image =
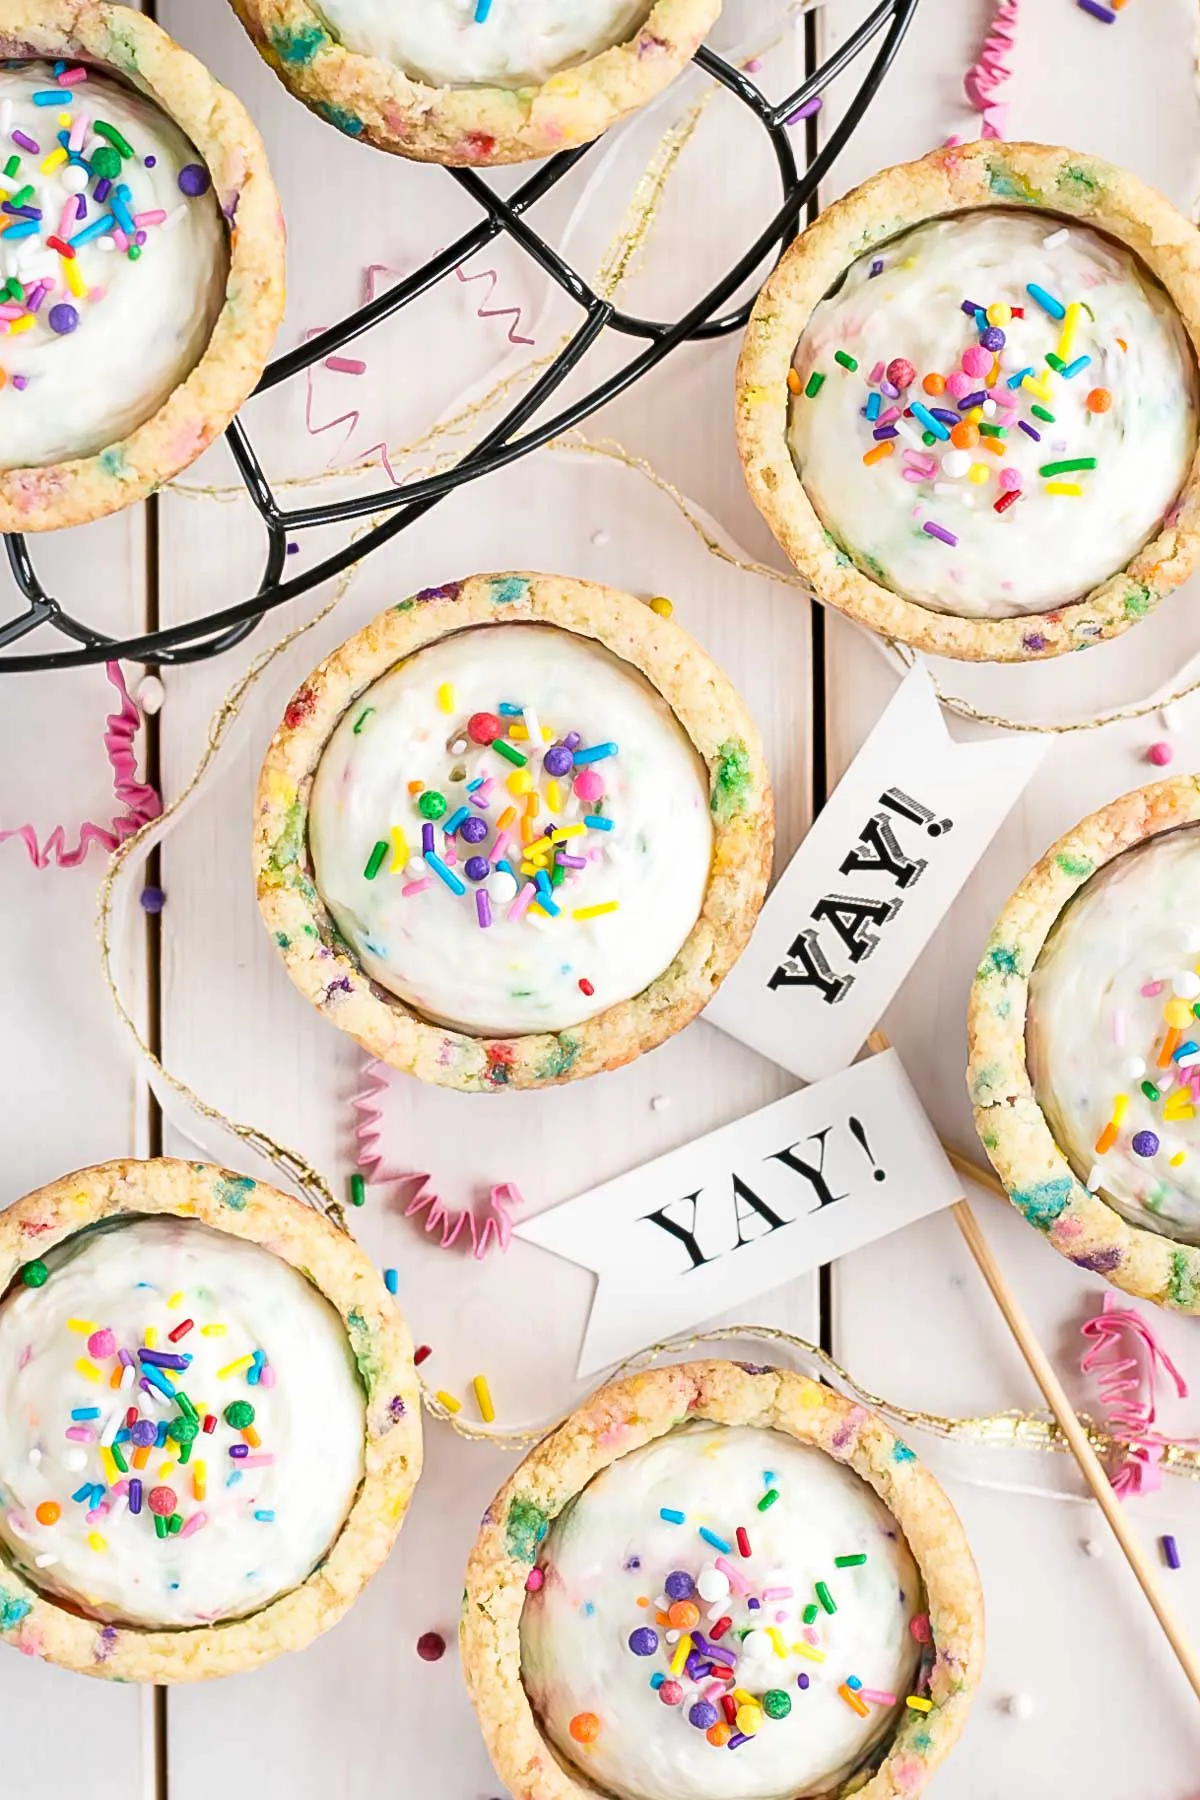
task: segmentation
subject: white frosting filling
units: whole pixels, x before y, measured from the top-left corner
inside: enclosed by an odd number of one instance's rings
[[[554,74],[634,37],[649,15],[655,0],[492,0],[485,17],[477,22],[478,0],[319,0],[317,8],[342,44],[352,51],[390,62],[412,78],[436,87],[491,86],[514,89],[539,86]]]
[[[41,215],[5,214],[9,227],[0,238],[0,272],[10,287],[0,304],[0,468],[36,466],[93,454],[121,440],[156,411],[201,359],[223,302],[230,259],[225,228],[210,184],[198,197],[180,190],[180,171],[203,171],[201,157],[170,118],[140,94],[90,67],[84,81],[59,85],[48,62],[0,69],[0,198]],[[134,155],[115,152],[99,126],[112,127]],[[93,165],[99,152],[99,170],[118,164],[107,196]],[[57,91],[65,97],[39,106],[33,96]],[[59,254],[50,237],[75,248],[72,259]],[[107,220],[109,227],[77,244],[71,242]],[[208,181],[206,172],[184,176],[186,186]],[[131,238],[118,222],[136,227]]]
[[[1032,971],[1026,1037],[1029,1074],[1053,1135],[1081,1179],[1102,1194],[1126,1219],[1183,1242],[1200,1244],[1200,1021],[1191,1010],[1200,998],[1200,839],[1194,826],[1156,837],[1114,858],[1081,888],[1057,922]],[[1178,1021],[1173,1055],[1162,1068],[1170,1019]],[[1110,1148],[1097,1149],[1110,1119],[1118,1123]]]
[[[800,340],[794,363],[802,388],[792,399],[789,441],[802,482],[821,520],[859,567],[894,591],[935,609],[965,616],[1003,617],[1045,610],[1078,598],[1121,569],[1157,529],[1180,493],[1196,444],[1196,360],[1169,297],[1122,247],[1077,224],[1013,210],[983,210],[926,223],[858,258],[835,293],[820,302]],[[969,420],[1001,430],[1002,457],[988,452],[986,431],[977,446],[923,442],[924,426],[902,410],[914,402],[964,417],[958,402],[982,391],[989,397]],[[923,389],[926,375],[963,376],[962,353],[981,350],[978,323],[962,311],[963,301],[1025,310],[1004,324],[997,374],[991,365],[940,395]],[[897,403],[879,385],[893,359],[907,360],[916,377]],[[1080,304],[1070,322],[1054,317],[1027,290],[1038,285],[1063,307]],[[1044,476],[1046,464],[1094,457],[1096,467]],[[1061,362],[1091,361],[1068,379],[1044,360],[1063,350]],[[1111,397],[1107,411],[1089,410],[1088,396],[1099,389]],[[924,530],[927,521],[958,540],[953,546]],[[1039,389],[1008,383],[1028,368]],[[814,397],[803,392],[815,372],[826,378]],[[873,393],[880,404],[877,421],[862,416]],[[993,509],[1010,489],[1021,495],[999,514]],[[858,362],[854,371],[834,361],[839,350]],[[892,447],[871,465],[862,460],[885,444]],[[1083,489],[1077,494],[1052,492],[1056,484]]]
[[[249,1614],[304,1580],[335,1541],[360,1483],[364,1468],[365,1402],[343,1323],[331,1305],[292,1267],[263,1248],[190,1221],[156,1215],[81,1233],[46,1254],[45,1286],[15,1285],[0,1310],[0,1536],[12,1560],[38,1588],[64,1597],[98,1619],[148,1626],[190,1626]],[[189,1396],[202,1422],[186,1453],[169,1436],[162,1447],[139,1444],[151,1425],[168,1430],[185,1410],[160,1391],[142,1388],[138,1355],[152,1332],[158,1353],[190,1357],[187,1370],[161,1369],[160,1378]],[[183,1528],[160,1539],[154,1517],[171,1489]],[[252,1406],[251,1440],[226,1421],[224,1409],[237,1401]],[[190,1318],[193,1327],[173,1342],[168,1335]],[[258,1351],[264,1362],[230,1369]]]
[[[788,1800],[836,1786],[893,1733],[920,1658],[911,1623],[924,1607],[919,1575],[897,1524],[866,1482],[822,1452],[777,1432],[694,1423],[621,1457],[594,1478],[552,1525],[539,1559],[545,1584],[525,1598],[521,1627],[523,1681],[543,1730],[560,1755],[605,1793],[632,1800]],[[732,1619],[711,1648],[736,1653],[736,1684],[701,1674],[679,1674],[679,1698],[652,1685],[679,1650],[670,1626],[655,1622],[677,1571],[700,1583],[698,1632],[720,1631],[720,1618]],[[732,1687],[758,1698],[781,1693],[792,1703],[783,1718],[765,1717],[744,1743],[716,1745],[689,1713],[706,1701],[724,1719],[718,1696]],[[698,1535],[701,1525],[731,1547],[725,1560],[750,1591],[741,1595],[715,1565],[721,1553]],[[853,1676],[867,1693],[896,1697],[896,1705],[866,1700],[863,1718],[838,1691]],[[593,1740],[581,1744],[570,1723],[591,1712],[599,1723]],[[629,1638],[641,1629],[658,1637],[658,1649],[636,1654]],[[748,1532],[751,1556],[741,1556],[735,1535],[738,1524]],[[661,1507],[685,1513],[682,1525],[663,1520]],[[858,1554],[865,1563],[838,1568],[834,1559]],[[836,1612],[819,1603],[817,1583],[823,1583]],[[772,1488],[779,1498],[763,1512],[758,1504]],[[804,1625],[804,1608],[816,1605],[813,1624]]]
[[[699,916],[711,867],[712,833],[706,768],[668,705],[640,674],[596,643],[554,627],[515,624],[473,629],[447,637],[399,665],[358,698],[334,731],[316,773],[310,802],[309,839],[317,888],[369,976],[431,1019],[482,1035],[562,1030],[642,991],[670,965]],[[468,736],[468,721],[485,712],[505,726],[504,740],[521,759],[531,748],[527,719],[544,735],[524,770]],[[550,889],[555,917],[538,906],[535,870],[554,871],[565,877]],[[580,734],[572,755],[583,759],[560,778],[552,774],[567,734]],[[522,820],[531,838],[542,838],[549,825],[569,835],[534,852],[521,839]],[[421,815],[430,791],[443,797],[446,809],[432,822]],[[450,881],[422,856],[426,837]],[[500,718],[501,704],[529,712]],[[376,868],[373,850],[382,843],[387,854]],[[536,793],[536,816],[525,810]]]

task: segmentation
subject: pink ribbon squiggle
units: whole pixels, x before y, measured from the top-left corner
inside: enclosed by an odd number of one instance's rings
[[[1107,1292],[1101,1312],[1085,1322],[1080,1330],[1090,1344],[1081,1361],[1081,1373],[1097,1375],[1101,1401],[1106,1410],[1105,1427],[1128,1441],[1128,1449],[1111,1480],[1118,1497],[1150,1493],[1162,1487],[1161,1456],[1167,1445],[1186,1441],[1155,1431],[1160,1373],[1168,1377],[1180,1399],[1188,1396],[1188,1385],[1141,1314]]]
[[[1012,69],[1007,59],[1015,45],[1019,21],[1020,0],[1001,0],[978,59],[964,77],[964,91],[969,102],[982,115],[980,136],[985,139],[1002,139],[1006,132],[1008,104],[996,98],[1011,77]]]
[[[510,1248],[512,1225],[509,1211],[524,1204],[522,1194],[513,1182],[492,1185],[486,1208],[478,1215],[469,1209],[454,1211],[445,1207],[439,1196],[428,1188],[432,1177],[426,1172],[406,1171],[388,1166],[382,1147],[383,1120],[380,1096],[390,1087],[382,1061],[372,1058],[363,1066],[363,1085],[350,1101],[355,1114],[356,1164],[371,1183],[417,1184],[403,1212],[406,1219],[423,1216],[422,1227],[427,1235],[439,1235],[437,1247],[450,1250],[462,1240],[464,1249],[469,1242],[473,1257],[482,1261],[494,1247],[503,1252]]]
[[[493,296],[500,282],[500,276],[496,268],[489,268],[467,275],[460,266],[456,266],[455,273],[459,282],[464,284],[485,280],[490,283],[488,290],[477,309],[476,316],[479,320],[500,319],[512,320],[507,329],[508,342],[513,345],[533,346],[537,340],[518,332],[517,327],[522,323],[522,309],[516,305],[496,309],[488,307],[487,303]]]
[[[31,863],[40,870],[52,865],[72,869],[82,864],[94,843],[110,854],[123,841],[161,813],[162,801],[155,788],[139,780],[132,742],[141,724],[141,713],[128,692],[119,664],[113,660],[105,665],[106,676],[121,696],[121,711],[108,715],[104,737],[105,751],[112,771],[114,796],[126,810],[114,817],[108,827],[89,820],[80,825],[78,842],[74,848],[67,848],[66,826],[56,825],[42,846],[35,828],[30,824],[0,830],[0,843],[16,838],[24,843]]]

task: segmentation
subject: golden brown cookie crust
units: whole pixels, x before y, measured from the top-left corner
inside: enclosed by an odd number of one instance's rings
[[[497,88],[439,88],[411,79],[387,61],[345,50],[308,0],[230,0],[260,53],[293,93],[320,116],[349,135],[408,158],[457,166],[485,166],[534,159],[589,142],[660,93],[687,65],[720,13],[722,0],[658,0],[642,29],[631,39],[551,77],[539,87],[516,90]]]
[[[957,617],[903,598],[861,572],[826,530],[807,496],[788,447],[788,373],[797,344],[814,308],[850,263],[871,248],[928,219],[980,207],[1038,209],[1107,233],[1133,251],[1168,291],[1195,352],[1200,352],[1200,240],[1193,226],[1165,198],[1132,175],[1096,158],[1052,146],[990,140],[937,150],[919,161],[885,170],[835,203],[798,237],[762,291],[752,314],[737,371],[737,439],[751,495],[785,552],[819,598],[882,634],[930,653],[966,660],[1023,661],[1058,655],[1121,634],[1189,576],[1200,561],[1200,448],[1168,524],[1121,570],[1080,600],[1045,613],[993,619]]]
[[[604,1387],[530,1453],[489,1507],[468,1564],[460,1636],[464,1674],[494,1766],[516,1800],[594,1800],[595,1789],[562,1766],[540,1731],[521,1680],[519,1630],[527,1577],[549,1524],[600,1469],[689,1420],[775,1429],[821,1449],[869,1483],[903,1529],[925,1584],[935,1654],[929,1690],[934,1705],[928,1715],[907,1712],[878,1770],[861,1786],[861,1773],[837,1791],[870,1800],[898,1800],[918,1794],[959,1736],[981,1674],[984,1649],[983,1597],[975,1565],[959,1520],[939,1484],[879,1417],[804,1376],[785,1370],[714,1361],[657,1368]]]
[[[279,201],[259,134],[241,103],[147,16],[103,0],[0,0],[0,56],[78,59],[101,65],[153,100],[192,141],[211,173],[215,195],[229,225],[230,265],[225,300],[205,353],[187,378],[144,424],[94,456],[0,473],[0,531],[39,531],[83,524],[142,500],[191,464],[221,434],[258,383],[283,313],[285,297],[285,235]]]
[[[621,1066],[683,1028],[706,1005],[747,942],[764,897],[773,851],[773,799],[759,735],[731,683],[684,630],[629,594],[588,582],[542,575],[499,573],[425,591],[382,614],[325,660],[294,696],[266,753],[256,798],[253,853],[259,908],[294,982],[322,1013],[378,1059],[424,1080],[466,1091],[542,1087]],[[672,964],[641,993],[565,1031],[498,1038],[470,1036],[432,1023],[369,980],[334,927],[314,885],[307,840],[307,810],[315,771],[337,722],[359,695],[397,663],[444,636],[468,627],[531,621],[551,624],[600,643],[641,672],[667,701],[709,770],[714,843],[712,868],[701,914]]]
[[[366,1391],[365,1476],[329,1557],[301,1585],[247,1618],[191,1629],[152,1630],[80,1617],[51,1596],[44,1596],[0,1557],[0,1640],[62,1667],[99,1678],[172,1684],[234,1674],[259,1666],[285,1651],[301,1650],[341,1618],[392,1547],[420,1472],[422,1459],[420,1396],[409,1331],[379,1274],[357,1244],[313,1208],[261,1183],[209,1164],[160,1159],[116,1161],[81,1170],[35,1191],[0,1213],[0,1294],[6,1291],[21,1267],[86,1226],[123,1215],[168,1214],[189,1218],[266,1248],[303,1273],[341,1314]]]
[[[1200,819],[1200,776],[1181,776],[1135,790],[1088,817],[1051,847],[1008,901],[995,926],[972,987],[968,1015],[969,1051],[968,1084],[980,1138],[1015,1207],[1063,1254],[1080,1267],[1102,1275],[1130,1295],[1188,1313],[1200,1313],[1200,1246],[1185,1245],[1127,1222],[1103,1198],[1084,1187],[1056,1143],[1033,1090],[1026,1063],[1025,1030],[1029,978],[1047,936],[1068,901],[1095,872],[1133,845]]]

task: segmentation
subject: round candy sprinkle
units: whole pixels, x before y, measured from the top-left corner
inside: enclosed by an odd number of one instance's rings
[[[968,420],[963,420],[952,428],[950,434],[951,443],[959,450],[969,450],[978,445],[980,436],[977,426]]]
[[[586,1744],[594,1742],[600,1731],[600,1721],[597,1715],[591,1712],[583,1712],[574,1716],[570,1722],[569,1729],[572,1737],[579,1743]]]
[[[151,1420],[138,1419],[130,1429],[131,1440],[137,1448],[147,1448],[154,1445],[157,1440],[157,1428]]]
[[[990,371],[993,359],[990,353],[981,344],[968,347],[963,353],[961,359],[962,368],[968,375],[979,376],[985,375]]]
[[[946,380],[946,391],[956,400],[961,400],[973,391],[974,384],[971,378],[964,371],[959,370],[953,372]]]
[[[164,1485],[152,1487],[147,1496],[147,1504],[151,1513],[164,1518],[170,1517],[175,1511],[177,1506],[177,1495],[171,1487]]]
[[[678,1705],[683,1697],[683,1687],[678,1681],[670,1680],[663,1681],[657,1690],[660,1701],[664,1704],[670,1706]]]
[[[516,879],[505,870],[495,871],[489,881],[488,890],[491,899],[501,905],[510,903],[516,898],[518,886]]]
[[[630,1650],[636,1655],[645,1657],[654,1654],[658,1647],[659,1642],[658,1633],[650,1627],[639,1627],[632,1632],[628,1640]]]
[[[722,1720],[710,1727],[706,1733],[708,1742],[718,1748],[724,1747],[728,1742],[732,1734],[730,1726]]]
[[[237,1400],[227,1404],[223,1415],[226,1423],[233,1429],[243,1430],[253,1424],[256,1415],[253,1405],[245,1400]]]
[[[435,821],[446,815],[448,803],[446,799],[441,793],[434,790],[428,790],[422,793],[418,801],[418,809],[422,817],[431,821]]]
[[[588,803],[594,803],[603,796],[605,789],[603,777],[596,771],[589,768],[581,771],[574,781],[573,790],[578,798]]]
[[[1006,304],[999,301],[988,306],[986,310],[986,315],[989,325],[1003,327],[1010,323],[1012,318],[1012,309]]]
[[[1193,1001],[1200,997],[1200,976],[1190,970],[1182,970],[1172,980],[1172,990],[1174,995],[1185,1000]]]
[[[211,178],[208,170],[203,164],[193,163],[182,167],[178,176],[178,185],[181,192],[187,196],[194,198],[205,194],[211,185]]]
[[[49,1500],[41,1502],[36,1509],[35,1516],[38,1522],[45,1526],[53,1526],[61,1516],[61,1506],[56,1502]]]
[[[416,1652],[420,1659],[429,1662],[437,1662],[445,1654],[446,1644],[444,1637],[436,1631],[429,1631],[420,1635],[416,1644]]]
[[[1154,1132],[1147,1130],[1136,1132],[1131,1141],[1131,1147],[1136,1155],[1145,1158],[1151,1158],[1158,1152],[1160,1145],[1160,1140]]]
[[[960,478],[968,473],[971,463],[969,451],[965,449],[955,449],[946,453],[942,459],[942,470],[945,475],[955,479]]]
[[[718,1722],[719,1716],[716,1707],[709,1702],[702,1700],[694,1704],[688,1712],[689,1723],[698,1729],[707,1731]]]
[[[724,1599],[730,1590],[730,1583],[727,1576],[714,1567],[706,1567],[701,1572],[696,1584],[698,1593],[704,1601],[712,1602]]]
[[[115,1354],[116,1346],[116,1340],[112,1331],[106,1328],[92,1333],[88,1338],[87,1343],[88,1352],[94,1358],[101,1360],[106,1359]]]
[[[989,327],[980,335],[980,346],[987,351],[997,352],[1004,348],[1006,340],[1004,332],[997,327]]]
[[[562,745],[554,744],[546,752],[543,759],[543,766],[547,774],[555,778],[566,775],[573,765],[573,754]]]
[[[464,865],[464,871],[469,879],[474,882],[480,882],[486,879],[490,872],[491,866],[487,858],[481,855],[468,857]]]
[[[902,391],[911,386],[916,377],[916,371],[912,363],[903,358],[897,358],[889,362],[886,369],[886,378],[893,386]]]
[[[198,1422],[185,1416],[181,1416],[170,1421],[167,1427],[167,1436],[180,1445],[185,1445],[194,1441],[200,1430]]]
[[[1085,403],[1088,411],[1094,414],[1101,414],[1107,412],[1112,404],[1112,396],[1109,390],[1099,386],[1088,393]]]
[[[737,1730],[747,1736],[751,1736],[757,1733],[762,1721],[763,1715],[762,1709],[756,1704],[744,1703],[737,1708],[736,1717]]]
[[[488,829],[487,822],[482,818],[473,815],[464,820],[459,828],[458,834],[465,842],[475,844],[482,843],[488,835]]]
[[[690,1573],[677,1569],[667,1575],[664,1585],[664,1590],[671,1600],[689,1600],[696,1588]]]
[[[1175,998],[1166,1003],[1163,1010],[1165,1022],[1174,1029],[1182,1029],[1192,1024],[1192,1015],[1190,1007],[1183,1000]]]
[[[776,1720],[787,1717],[792,1707],[791,1696],[783,1689],[770,1689],[763,1695],[762,1705],[767,1717]]]
[[[120,175],[122,165],[120,155],[114,147],[104,146],[96,149],[92,154],[90,160],[92,172],[98,179],[112,181]]]
[[[1159,741],[1150,746],[1147,752],[1147,759],[1153,764],[1160,767],[1168,765],[1173,759],[1173,749],[1169,744],[1163,741]]]
[[[21,1278],[24,1285],[31,1288],[38,1288],[45,1284],[48,1279],[49,1272],[46,1263],[38,1259],[30,1262],[23,1266],[21,1273]]]
[[[50,308],[47,318],[51,329],[58,335],[68,335],[76,329],[79,323],[79,315],[75,307],[66,302],[60,302]]]
[[[660,616],[667,618],[672,616],[674,609],[673,604],[670,599],[664,596],[656,596],[649,601],[650,609]]]
[[[1012,492],[1021,488],[1021,476],[1019,471],[1011,466],[1001,470],[999,477],[999,487],[1006,492]]]
[[[497,715],[487,712],[477,712],[469,718],[467,726],[468,735],[474,743],[484,746],[489,745],[502,735],[503,729],[502,721]]]
[[[700,1615],[699,1609],[692,1600],[677,1600],[672,1603],[668,1610],[668,1617],[672,1627],[681,1631],[690,1631],[699,1623]]]

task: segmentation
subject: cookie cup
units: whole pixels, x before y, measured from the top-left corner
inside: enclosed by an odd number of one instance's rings
[[[1032,1087],[1026,1060],[1026,1018],[1031,972],[1052,928],[1069,900],[1096,872],[1131,847],[1200,820],[1200,777],[1182,776],[1135,790],[1088,817],[1053,845],[1012,896],[997,921],[972,985],[968,1021],[969,1047],[968,1084],[980,1139],[1015,1208],[1060,1252],[1081,1268],[1097,1273],[1135,1297],[1187,1313],[1200,1314],[1200,1249],[1127,1222],[1102,1196],[1085,1188],[1058,1145]]]
[[[587,143],[657,96],[689,62],[721,12],[721,0],[657,0],[643,28],[632,38],[548,78],[542,85],[513,90],[496,87],[436,87],[410,78],[389,62],[345,49],[308,0],[230,0],[260,54],[297,98],[347,135],[408,158],[457,166],[482,166],[525,161]]]
[[[946,1755],[961,1731],[981,1674],[984,1646],[983,1599],[978,1577],[960,1522],[939,1484],[877,1416],[804,1376],[780,1369],[714,1361],[657,1368],[604,1387],[531,1452],[489,1507],[468,1564],[460,1636],[464,1675],[495,1769],[516,1800],[586,1800],[597,1791],[561,1764],[538,1726],[521,1678],[520,1621],[529,1573],[549,1525],[598,1471],[689,1421],[776,1430],[817,1448],[858,1474],[887,1506],[906,1536],[925,1587],[932,1637],[928,1713],[908,1712],[874,1772],[863,1782],[861,1771],[835,1791],[877,1800],[916,1795]]]
[[[1200,351],[1200,239],[1191,223],[1154,189],[1112,164],[1062,148],[987,140],[935,151],[917,162],[886,169],[835,203],[796,239],[763,289],[751,317],[737,370],[736,422],[739,451],[752,497],[783,550],[819,598],[877,632],[932,654],[971,661],[1036,661],[1115,637],[1147,614],[1165,594],[1187,579],[1200,561],[1200,447],[1169,520],[1123,569],[1074,602],[1049,611],[999,619],[969,618],[941,612],[896,593],[860,570],[817,515],[798,473],[787,441],[790,398],[787,380],[796,346],[817,304],[863,253],[926,221],[981,208],[1044,209],[1049,221],[1080,222],[1115,239],[1139,257],[1173,302],[1194,351]]]
[[[674,1034],[700,1013],[746,944],[764,897],[773,850],[773,801],[759,735],[730,682],[685,631],[630,595],[592,583],[538,574],[480,576],[420,593],[384,613],[327,659],[296,692],[265,755],[255,806],[253,857],[259,908],[293,981],[325,1017],[388,1065],[436,1084],[473,1092],[548,1086],[620,1066]],[[642,674],[667,702],[708,769],[714,852],[702,911],[672,963],[640,993],[569,1029],[504,1037],[474,1036],[426,1021],[415,1009],[370,980],[338,932],[314,884],[308,841],[308,805],[316,769],[336,724],[368,686],[422,648],[469,627],[523,622],[545,623],[600,644]]]
[[[259,134],[243,105],[149,17],[105,0],[0,0],[0,56],[60,59],[97,64],[152,100],[192,141],[208,169],[228,228],[230,262],[225,299],[205,352],[190,374],[142,425],[93,456],[0,472],[0,532],[40,531],[83,524],[139,502],[191,464],[222,433],[258,383],[283,313],[285,298],[285,232],[279,201]]]
[[[283,1652],[302,1649],[340,1619],[385,1559],[397,1535],[422,1466],[420,1399],[409,1331],[377,1271],[355,1242],[312,1208],[261,1183],[203,1163],[160,1159],[110,1162],[74,1173],[35,1191],[0,1213],[0,1292],[7,1291],[22,1266],[88,1226],[120,1218],[167,1214],[194,1220],[267,1249],[302,1273],[342,1316],[366,1393],[365,1473],[358,1494],[327,1557],[302,1584],[249,1616],[195,1628],[155,1630],[88,1619],[32,1586],[0,1556],[0,1640],[63,1668],[101,1678],[162,1684],[214,1678],[254,1669]]]

